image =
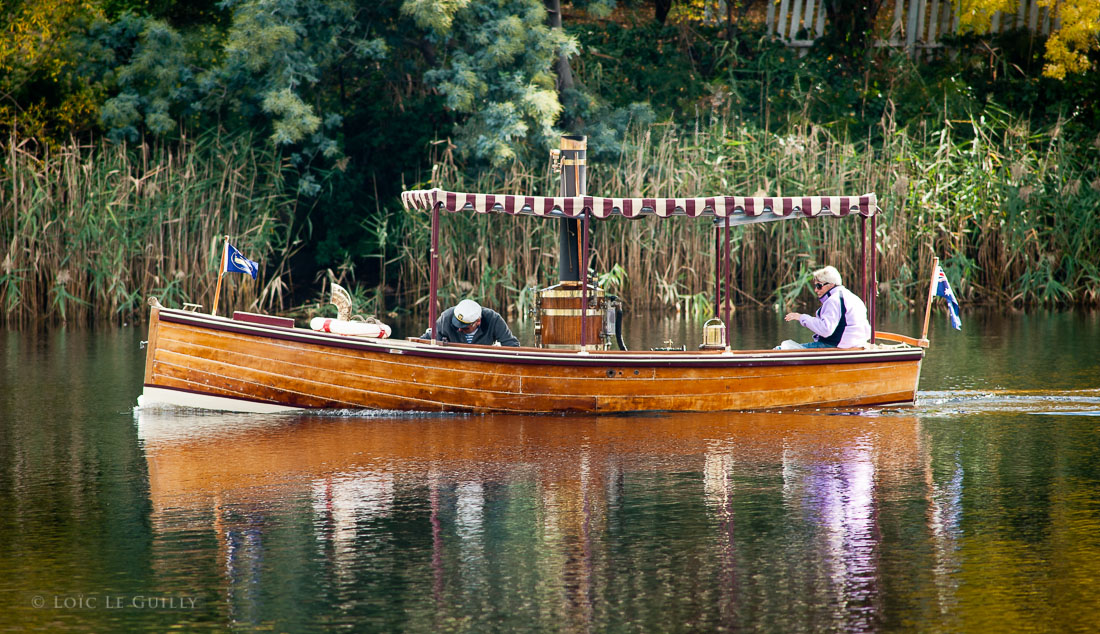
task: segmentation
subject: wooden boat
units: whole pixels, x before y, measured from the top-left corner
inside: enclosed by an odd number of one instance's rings
[[[436,323],[440,211],[523,214],[562,219],[560,283],[547,289],[540,321],[548,340],[535,347],[473,346],[421,339],[392,340],[342,336],[294,327],[292,320],[241,312],[230,318],[165,308],[152,298],[142,407],[175,406],[250,412],[356,408],[423,411],[539,413],[583,412],[597,414],[642,411],[718,411],[808,407],[845,407],[908,403],[915,399],[926,340],[878,332],[871,346],[862,349],[730,350],[724,334],[730,321],[730,292],[721,293],[721,282],[730,289],[730,229],[737,225],[776,220],[857,217],[863,221],[863,279],[863,292],[874,324],[874,294],[868,295],[867,270],[874,271],[874,223],[878,209],[875,195],[824,197],[711,197],[660,199],[622,199],[584,196],[584,140],[566,136],[562,150],[562,197],[468,194],[435,190],[405,192],[402,197],[406,207],[432,213],[429,323]],[[698,350],[611,350],[614,302],[587,281],[588,218],[636,217],[645,213],[662,217],[711,218],[716,224],[716,297],[726,297],[718,338]]]

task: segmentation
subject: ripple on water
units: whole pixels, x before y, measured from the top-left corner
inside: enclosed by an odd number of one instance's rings
[[[917,401],[910,413],[922,416],[945,417],[983,413],[1003,413],[1096,416],[1100,415],[1100,390],[1088,389],[1084,390],[980,390],[924,391],[918,393]]]

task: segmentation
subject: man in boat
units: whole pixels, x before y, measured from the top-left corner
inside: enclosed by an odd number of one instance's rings
[[[871,335],[871,327],[867,317],[867,310],[863,301],[855,294],[844,287],[839,272],[832,266],[827,266],[813,272],[814,291],[822,304],[814,316],[792,312],[785,315],[785,321],[797,321],[814,333],[813,341],[798,345],[802,348],[859,348],[867,345]]]
[[[498,343],[505,346],[519,346],[520,342],[511,332],[503,317],[492,309],[484,308],[472,299],[464,299],[455,306],[444,311],[435,324],[436,338],[441,341],[482,345],[493,345]],[[431,338],[433,330],[429,329],[420,337],[426,339]]]

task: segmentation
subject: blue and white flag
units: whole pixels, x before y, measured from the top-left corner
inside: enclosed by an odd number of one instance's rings
[[[947,278],[942,268],[937,263],[934,273],[935,295],[945,298],[948,308],[950,323],[957,330],[961,330],[960,306],[951,288]]]
[[[258,271],[258,263],[248,259],[241,254],[235,247],[226,242],[225,272],[234,272],[247,274],[256,279]]]

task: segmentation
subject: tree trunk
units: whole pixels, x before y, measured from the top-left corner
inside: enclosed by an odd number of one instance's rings
[[[555,69],[557,76],[557,89],[560,101],[563,93],[568,90],[572,90],[575,85],[570,63],[568,58],[565,54],[560,54],[555,65]],[[548,20],[551,28],[562,29],[561,5],[560,0],[543,0],[548,13]]]
[[[654,16],[656,21],[660,24],[664,25],[673,4],[674,0],[655,0],[655,12]]]
[[[825,6],[829,26],[823,40],[823,44],[835,48],[837,52],[851,62],[862,56],[867,47],[868,41],[875,19],[882,5],[882,0],[825,0]]]
[[[735,38],[735,30],[733,15],[733,4],[732,0],[727,0],[726,4],[727,34],[727,43],[732,46]]]

